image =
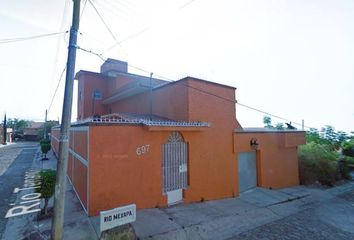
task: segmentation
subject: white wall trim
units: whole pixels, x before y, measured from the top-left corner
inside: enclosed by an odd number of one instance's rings
[[[89,196],[90,196],[89,192],[90,186],[90,147],[89,149],[90,143],[90,132],[88,127],[87,136],[87,163],[88,161],[87,170],[87,212],[89,212],[89,206],[90,200]]]
[[[53,135],[51,135],[51,139],[52,138],[59,142],[59,139]]]
[[[81,156],[75,152],[70,148],[69,150],[69,154],[70,153],[82,163],[87,167],[88,167],[88,161],[87,161]]]
[[[89,129],[89,127],[87,126],[79,126],[77,127],[73,126],[75,127],[70,127],[70,131],[88,131]]]
[[[69,181],[71,185],[79,200],[79,201],[87,215],[88,215],[88,212],[81,200],[79,195],[75,188],[74,184],[72,182],[68,176],[67,177],[67,178]]]

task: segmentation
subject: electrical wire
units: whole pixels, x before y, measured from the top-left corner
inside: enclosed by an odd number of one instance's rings
[[[122,40],[118,42],[117,42],[102,52],[102,54],[104,54],[109,51],[116,47],[118,45],[122,46],[121,45],[122,43],[128,40],[136,37],[142,34],[148,30],[149,28],[150,27],[145,27],[145,28],[138,32],[132,34],[128,36]]]
[[[80,16],[80,20],[82,18],[86,5],[88,0],[84,0],[86,1],[84,2],[82,10]]]
[[[259,109],[243,104],[235,100],[226,98],[222,96],[191,86],[182,82],[180,84],[195,90],[218,98],[249,109],[275,118],[280,119],[284,121],[289,122],[292,124],[299,125],[297,126],[302,126],[302,124],[285,118],[279,116]],[[94,55],[98,56],[102,61],[106,61],[108,59],[106,59],[100,54],[93,52],[90,50],[84,49],[80,47],[76,47],[79,49]],[[128,64],[128,66],[143,72],[150,74],[152,72],[131,64]],[[170,82],[175,82],[177,81],[154,73],[154,75]],[[310,129],[316,129],[316,128],[308,126],[303,126]]]
[[[58,69],[58,65],[62,65],[58,63],[60,55],[61,44],[62,44],[61,38],[58,38],[57,41],[56,48],[55,59],[53,67],[53,73],[51,77],[50,89],[52,89],[53,85],[53,84],[57,78]],[[64,30],[66,21],[68,17],[68,12],[69,14],[68,8],[69,4],[70,4],[68,0],[64,0],[64,7],[61,22],[60,26],[59,31],[63,31]],[[66,43],[66,39],[65,38],[67,34],[64,34],[63,38]]]
[[[88,0],[88,1],[95,11],[96,13],[99,17],[102,22],[105,26],[108,31],[114,40],[117,42],[117,39],[107,24],[101,15],[96,7],[91,0]]]
[[[48,108],[48,114],[51,108],[57,92],[59,87],[65,71],[66,71],[66,65],[60,75],[59,80],[53,95],[52,99]]]
[[[108,25],[105,21],[101,14],[100,14],[98,10],[95,6],[93,2],[90,0],[87,1],[91,4],[91,5],[95,11],[97,15],[98,15],[102,22],[105,26],[108,31],[114,40],[117,44],[118,45],[120,46],[124,54],[127,55],[127,54],[124,49],[123,47],[117,39],[116,37]]]
[[[180,10],[186,7],[195,1],[196,0],[192,0],[188,1],[188,2],[184,4],[179,8]]]
[[[257,112],[259,112],[268,116],[274,117],[275,118],[280,119],[284,121],[289,122],[296,125],[301,126],[303,125],[300,123],[298,123],[288,119],[275,115],[268,112],[266,112],[262,110],[252,107],[249,106],[238,102],[235,103],[241,106]],[[303,126],[310,129],[315,128],[313,127],[307,126]]]
[[[100,54],[93,52],[93,51],[82,48],[79,46],[77,46],[78,51],[79,50],[82,50],[83,51],[94,55],[100,58],[103,62],[107,60],[108,59],[103,58],[102,54]]]
[[[65,33],[69,32],[67,31],[61,31],[63,32],[58,32],[45,34],[30,36],[28,37],[14,38],[0,39],[0,44],[11,43],[15,42],[31,40],[41,38],[48,37]]]

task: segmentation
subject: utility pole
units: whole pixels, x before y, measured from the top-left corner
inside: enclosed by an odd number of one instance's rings
[[[54,200],[54,215],[52,223],[52,231],[51,238],[55,240],[61,240],[63,235],[64,214],[65,192],[65,182],[66,178],[68,157],[69,137],[69,131],[71,119],[72,108],[74,75],[75,71],[76,52],[77,44],[77,38],[79,26],[80,6],[80,0],[73,0],[73,14],[72,25],[70,31],[70,36],[69,40],[66,76],[65,88],[63,105],[62,116],[62,122],[60,132],[59,146],[56,181]]]
[[[3,144],[6,145],[7,143],[7,123],[6,112],[4,116],[3,131],[3,136],[4,140]]]
[[[43,139],[47,139],[47,130],[46,126],[47,122],[47,108],[45,111],[45,117],[44,128]]]

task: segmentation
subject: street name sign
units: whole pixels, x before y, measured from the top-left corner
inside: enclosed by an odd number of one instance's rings
[[[132,205],[127,205],[122,207],[116,208],[109,210],[100,212],[100,231],[102,232],[109,229],[129,223],[136,221],[136,205],[134,204],[130,204]]]

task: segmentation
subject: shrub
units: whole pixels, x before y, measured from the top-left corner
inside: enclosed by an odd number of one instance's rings
[[[345,155],[345,160],[348,164],[353,165],[354,165],[354,157],[346,156]]]
[[[336,179],[338,164],[338,160],[339,154],[331,149],[328,145],[319,144],[314,142],[312,142],[299,148],[299,156],[300,182],[303,184],[307,184],[319,181],[321,184],[331,186],[335,183]]]
[[[354,139],[349,140],[351,141],[343,141],[341,145],[342,149],[342,151],[343,155],[351,157],[354,157]]]
[[[351,162],[354,162],[354,158],[350,157],[345,157],[345,156],[341,158],[338,163],[339,172],[342,178],[346,179],[351,180],[350,170],[349,165],[353,163]]]
[[[46,169],[48,170],[43,170],[38,173],[37,180],[38,181],[40,182],[39,186],[41,187],[37,188],[36,187],[36,192],[41,194],[41,197],[44,198],[45,203],[44,206],[43,211],[44,209],[44,214],[47,214],[48,210],[48,202],[49,200],[53,195],[55,191],[56,174],[55,170]]]
[[[46,139],[44,139],[40,141],[41,150],[43,154],[47,154],[50,149],[51,149],[51,145],[50,140]]]

